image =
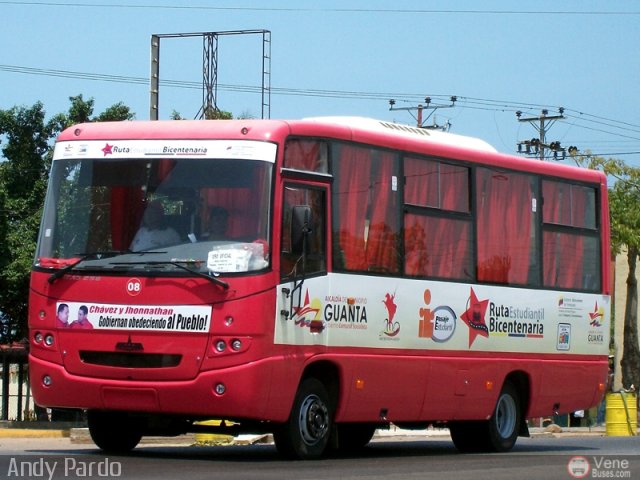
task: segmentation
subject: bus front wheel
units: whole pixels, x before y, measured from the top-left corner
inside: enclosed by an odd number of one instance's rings
[[[142,430],[137,422],[130,418],[126,413],[118,412],[89,411],[87,415],[88,425],[90,435],[93,441],[98,447],[106,452],[122,454],[127,453],[136,447],[142,438]]]
[[[314,378],[307,378],[301,382],[295,397],[292,409],[288,421],[278,427],[274,433],[274,440],[279,453],[289,458],[308,459],[315,459],[322,456],[327,447],[333,426],[333,414],[329,396],[323,383]]]
[[[489,420],[483,421],[452,422],[449,426],[452,439],[456,447],[459,451],[467,453],[474,452],[505,452],[511,450],[516,442],[522,413],[518,391],[511,383],[505,383],[499,397],[493,414]]]
[[[338,437],[338,448],[340,451],[349,452],[356,451],[365,447],[370,442],[374,435],[378,425],[365,423],[344,423],[342,424],[337,424],[336,426]]]

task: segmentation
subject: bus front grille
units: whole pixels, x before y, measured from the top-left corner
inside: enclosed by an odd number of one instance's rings
[[[125,368],[169,368],[178,366],[183,355],[173,354],[137,353],[119,352],[87,351],[80,351],[80,358],[83,363],[87,364]]]

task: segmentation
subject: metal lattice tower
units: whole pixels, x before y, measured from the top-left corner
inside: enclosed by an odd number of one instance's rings
[[[261,91],[261,112],[262,118],[270,118],[271,78],[271,32],[267,30],[239,30],[235,31],[191,33],[161,34],[154,34],[151,38],[151,64],[150,87],[150,120],[157,120],[159,115],[160,59],[160,38],[183,38],[201,36],[203,40],[202,73],[202,104],[195,118],[199,119],[206,118],[208,113],[220,111],[217,105],[218,93],[218,45],[220,36],[235,35],[245,35],[258,34],[262,36],[262,68]]]
[[[201,119],[206,117],[208,112],[214,111],[219,112],[216,102],[217,94],[217,76],[218,54],[218,35],[215,33],[207,33],[203,35],[203,62],[202,69],[203,73],[202,86],[202,104],[195,118]]]

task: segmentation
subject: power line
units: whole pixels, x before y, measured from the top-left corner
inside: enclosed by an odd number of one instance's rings
[[[391,97],[398,102],[405,102],[414,104],[423,100],[425,95],[414,93],[380,92],[370,92],[355,90],[342,90],[310,89],[283,87],[271,87],[274,92],[281,95],[370,100],[381,100],[388,101]],[[146,77],[139,77],[98,73],[91,73],[57,69],[52,69],[0,64],[0,71],[26,74],[109,82],[148,85],[150,80]],[[546,104],[539,104],[505,100],[484,99],[457,95],[457,106],[463,108],[494,111],[498,110],[505,111],[530,110],[556,107]],[[579,121],[601,125],[623,130],[640,133],[640,125],[619,121],[565,107],[565,115]],[[201,89],[201,82],[166,79],[161,82],[167,86],[176,88]],[[260,86],[229,84],[220,84],[219,87],[231,91],[246,93],[258,93],[262,90]],[[432,99],[448,102],[453,95],[447,94],[431,94]],[[578,127],[596,130],[595,128],[582,127],[576,123]],[[604,130],[603,133],[616,134]],[[573,111],[576,115],[567,114]]]
[[[355,90],[338,90],[279,87],[271,86],[272,95],[304,97],[328,98],[369,101],[387,101],[392,98],[398,102],[404,102],[414,105],[424,100],[425,96],[421,94],[390,92],[371,92]],[[565,108],[565,115],[573,120],[572,127],[603,133],[629,140],[640,140],[640,125],[619,121],[569,108]],[[91,73],[57,69],[50,69],[0,64],[0,71],[13,73],[106,82],[149,86],[148,77],[140,77],[99,73]],[[521,110],[525,113],[535,109],[556,108],[550,105],[495,99],[485,99],[457,95],[456,107],[474,110],[513,112]],[[222,90],[242,93],[261,94],[261,86],[229,84],[218,84],[218,88]],[[168,79],[162,79],[161,84],[166,87],[199,90],[203,87],[200,82]],[[434,101],[449,102],[452,95],[447,94],[431,94],[430,96]],[[639,133],[634,137],[632,133]]]
[[[97,74],[65,70],[47,69],[0,64],[0,71],[5,71],[24,74],[48,76],[86,80],[148,85],[150,80],[145,77],[137,77],[107,74]],[[389,96],[404,97],[414,97],[418,94],[402,94],[383,92],[379,93],[359,91],[349,91],[314,89],[282,88],[272,88],[273,92],[283,95],[320,97],[327,98],[340,98],[372,100],[387,100]],[[178,88],[201,89],[201,83],[198,82],[166,79],[161,81],[162,84]],[[246,93],[259,93],[262,88],[258,86],[242,85],[219,84],[219,88]]]
[[[69,3],[40,1],[0,1],[0,4],[22,6],[68,7],[79,8],[101,8],[171,10],[202,10],[225,11],[280,12],[290,12],[313,13],[321,12],[336,13],[374,13],[397,14],[453,14],[482,15],[560,15],[564,16],[571,15],[599,16],[603,15],[616,16],[635,16],[640,15],[640,11],[615,11],[593,10],[581,11],[559,10],[499,10],[449,9],[417,9],[395,8],[349,8],[297,7],[247,7],[235,6],[231,7],[192,5],[172,5],[150,4],[143,5],[132,3],[114,3],[110,4],[77,2]]]

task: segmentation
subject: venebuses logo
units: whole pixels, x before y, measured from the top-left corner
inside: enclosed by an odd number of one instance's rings
[[[591,467],[588,460],[582,456],[575,456],[570,459],[567,466],[567,469],[570,475],[574,478],[585,478],[589,474]]]
[[[574,456],[569,461],[567,465],[567,469],[571,477],[580,479],[588,477],[593,478],[631,478],[630,462],[627,458],[613,457],[593,457],[589,460],[583,456]]]

